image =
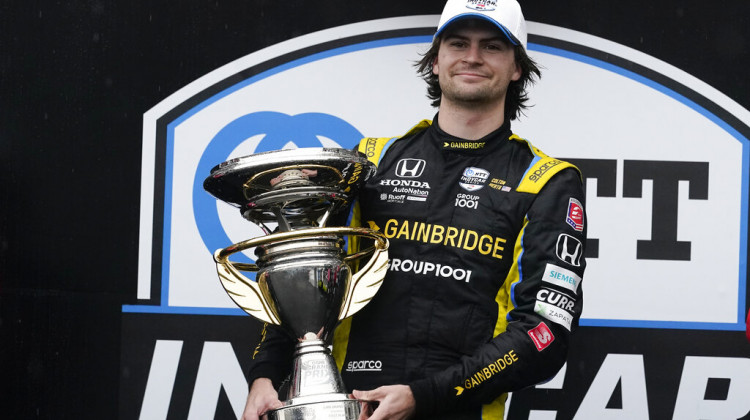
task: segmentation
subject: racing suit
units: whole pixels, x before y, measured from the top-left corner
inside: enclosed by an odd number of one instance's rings
[[[585,222],[581,176],[573,165],[547,156],[521,138],[512,134],[509,122],[480,140],[468,141],[452,137],[425,120],[400,139],[363,139],[359,149],[379,165],[376,175],[365,185],[353,213],[364,225],[381,231],[389,240],[390,269],[380,289],[369,305],[337,327],[332,348],[347,388],[365,390],[392,384],[409,384],[415,397],[417,418],[474,419],[502,419],[506,393],[550,379],[565,362],[569,333],[576,327],[582,308],[581,282],[584,269]],[[263,376],[278,382],[291,357],[291,341],[284,346],[277,330],[270,328],[258,348],[249,380]],[[284,360],[282,371],[270,367]]]

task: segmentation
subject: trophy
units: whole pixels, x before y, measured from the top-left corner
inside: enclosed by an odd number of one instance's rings
[[[360,412],[359,402],[347,393],[328,346],[337,323],[357,312],[370,301],[381,285],[388,266],[388,240],[380,233],[366,228],[327,227],[326,223],[340,211],[347,209],[357,191],[375,173],[375,166],[359,152],[332,148],[302,148],[261,153],[229,160],[213,168],[203,184],[205,190],[217,198],[239,208],[243,217],[259,226],[266,235],[240,242],[216,251],[213,256],[221,283],[234,302],[250,315],[271,324],[279,325],[297,341],[288,391],[283,407],[266,413],[260,418],[268,420],[357,419]],[[256,264],[231,261],[229,256],[255,247]],[[353,243],[368,243],[366,249],[350,253],[346,251],[344,238]],[[255,282],[241,272],[256,272]],[[277,223],[275,233],[267,224]],[[355,272],[351,267],[362,266]]]

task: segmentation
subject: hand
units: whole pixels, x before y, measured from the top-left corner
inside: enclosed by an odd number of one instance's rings
[[[280,408],[283,406],[278,398],[278,394],[274,388],[270,379],[266,378],[259,378],[254,380],[249,393],[243,415],[242,420],[258,420],[260,415],[272,409]]]
[[[370,391],[363,391],[353,390],[353,396],[358,399],[371,402],[376,401],[380,403],[371,415],[367,406],[363,407],[362,414],[359,419],[380,420],[402,420],[410,418],[415,413],[415,401],[410,387],[406,385],[393,385],[389,386],[383,386]]]

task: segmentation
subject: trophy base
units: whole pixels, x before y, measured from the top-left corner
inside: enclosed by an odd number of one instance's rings
[[[288,406],[269,411],[260,416],[260,420],[326,420],[330,419],[337,420],[358,420],[361,409],[359,401],[343,394],[334,394],[330,395],[321,395],[320,398],[331,398],[324,401],[309,401],[311,397],[303,398],[309,402],[297,403],[293,400],[287,401]]]

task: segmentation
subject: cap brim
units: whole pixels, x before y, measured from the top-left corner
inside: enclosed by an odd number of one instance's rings
[[[453,17],[442,25],[435,33],[434,38],[438,37],[447,28],[458,21],[473,18],[480,19],[491,23],[498,28],[513,45],[521,45],[521,43],[506,27],[495,20],[483,14],[467,12]]]

